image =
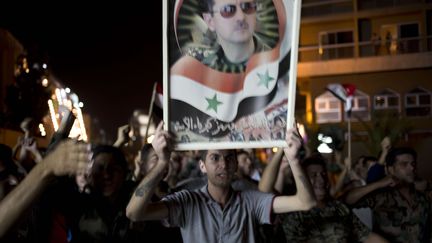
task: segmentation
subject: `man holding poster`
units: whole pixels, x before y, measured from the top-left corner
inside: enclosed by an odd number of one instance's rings
[[[289,96],[295,98],[295,80],[288,80],[292,52],[291,37],[299,34],[292,31],[293,22],[287,20],[287,16],[293,16],[294,11],[300,7],[294,7],[294,0],[201,0],[200,6],[191,0],[176,1],[173,10],[173,31],[169,33],[171,44],[175,41],[176,46],[170,48],[170,72],[164,86],[168,95],[168,115],[165,119],[170,131],[177,135],[178,149],[198,149],[207,148],[217,143],[219,148],[260,147],[283,146],[284,136],[275,136],[273,127],[276,123],[286,131],[288,105],[288,89],[292,90]],[[175,49],[181,50],[181,55],[175,56]]]

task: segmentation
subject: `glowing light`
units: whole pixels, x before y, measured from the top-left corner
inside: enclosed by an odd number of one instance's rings
[[[46,78],[45,77],[42,81],[42,86],[47,87],[48,85],[48,79]]]
[[[45,64],[42,65],[43,69],[47,69],[47,64],[43,63]]]
[[[48,103],[49,109],[52,122],[53,123],[54,131],[57,131],[59,127],[58,121],[57,120],[56,115],[59,115],[55,113],[53,102],[50,98],[48,101]]]
[[[147,137],[147,142],[148,144],[152,143],[153,139],[154,139],[154,135],[151,135]]]
[[[297,127],[300,134],[304,141],[305,142],[307,142],[307,136],[306,132],[305,127],[303,124],[299,123],[297,123]]]
[[[279,150],[278,149],[277,147],[273,147],[272,150],[273,153],[275,153]]]
[[[329,136],[324,136],[324,135],[320,133],[319,135],[318,133],[318,140],[324,143],[329,144],[333,142],[332,138]]]
[[[62,98],[64,99],[68,98],[67,97],[65,89],[60,89],[60,93]]]
[[[45,137],[46,136],[46,132],[44,127],[42,123],[39,124],[39,128],[41,135],[41,136]]]
[[[66,88],[65,91],[65,92],[69,94],[71,92],[70,88]]]
[[[317,148],[320,153],[332,153],[333,151],[326,143],[322,143],[317,147],[319,148]]]
[[[60,89],[56,88],[55,91],[56,97],[59,104],[60,105],[64,104],[63,103],[62,101],[64,100],[62,99]]]
[[[76,109],[78,121],[79,122],[79,126],[81,129],[81,136],[82,140],[86,141],[86,142],[88,141],[88,137],[87,135],[85,126],[82,113],[81,110],[82,109],[77,108],[79,109]]]
[[[79,107],[82,108],[84,107],[84,103],[83,102],[79,102]]]
[[[28,68],[24,71],[27,73],[29,73],[29,69]]]

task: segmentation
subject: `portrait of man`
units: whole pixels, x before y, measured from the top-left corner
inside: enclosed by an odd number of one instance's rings
[[[184,145],[190,149],[196,144],[243,142],[266,143],[272,140],[272,131],[274,111],[287,111],[288,87],[296,83],[288,81],[291,59],[291,36],[299,34],[292,31],[293,21],[288,19],[294,10],[295,0],[276,1],[272,0],[184,0],[175,2],[168,13],[171,28],[168,34],[170,46],[168,51],[169,69],[168,79],[165,86],[169,95],[168,104],[169,129],[180,138],[185,135],[190,139],[184,144],[179,138],[180,146]],[[273,111],[271,116],[267,115]],[[282,137],[277,138],[282,141]]]

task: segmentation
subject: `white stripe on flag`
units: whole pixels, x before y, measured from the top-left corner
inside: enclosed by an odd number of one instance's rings
[[[257,67],[248,74],[245,79],[243,90],[233,93],[222,92],[208,87],[183,76],[177,75],[172,75],[171,77],[170,98],[185,102],[191,105],[210,116],[214,117],[225,122],[231,122],[236,116],[238,112],[238,106],[241,101],[249,97],[264,96],[269,94],[275,87],[277,83],[278,68],[279,62],[273,62],[267,64],[261,65]],[[215,94],[218,101],[223,102],[217,108],[217,112],[213,109],[208,109],[208,103],[206,99],[212,99]],[[273,79],[269,82],[267,88],[265,84],[260,84],[260,76],[257,74],[263,75],[267,74]]]

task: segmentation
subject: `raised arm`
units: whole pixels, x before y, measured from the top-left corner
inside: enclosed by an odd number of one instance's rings
[[[164,176],[164,173],[168,167],[169,163],[171,150],[170,145],[170,138],[169,133],[163,130],[163,121],[158,125],[152,144],[154,149],[158,157],[158,162],[154,168],[143,178],[131,198],[126,209],[126,216],[132,221],[155,220],[160,220],[168,217],[168,209],[163,202],[150,203],[150,200],[157,186]]]
[[[351,171],[351,159],[348,157],[347,156],[344,160],[344,165],[342,171],[339,176],[335,184],[335,185],[330,188],[330,195],[335,198],[337,197],[339,193],[343,192],[344,182],[346,177]]]
[[[44,192],[50,181],[57,176],[73,175],[79,172],[83,172],[87,171],[90,159],[90,147],[86,144],[79,144],[74,141],[70,140],[60,143],[59,145],[54,151],[49,154],[39,163],[35,166],[19,185],[4,198],[0,203],[0,238],[2,238],[21,218],[31,206]]]
[[[264,170],[260,181],[258,186],[260,191],[265,192],[273,192],[276,180],[277,179],[281,161],[283,156],[284,151],[280,148],[274,155],[270,162],[267,165]]]
[[[354,188],[347,193],[345,197],[345,202],[350,205],[352,205],[358,202],[361,198],[370,193],[378,189],[387,187],[388,186],[394,186],[396,183],[394,179],[390,176],[386,176],[386,177],[376,182],[368,184],[364,186]]]
[[[308,210],[316,205],[316,201],[310,182],[304,173],[299,161],[297,157],[297,152],[301,145],[301,140],[300,136],[294,129],[290,129],[287,133],[287,140],[288,147],[284,149],[285,155],[289,162],[295,182],[297,191],[296,195],[290,196],[280,196],[276,197],[273,203],[273,213],[285,213],[293,211]]]
[[[385,159],[391,147],[391,141],[389,137],[385,137],[381,142],[381,153],[379,158],[378,163],[382,165],[385,165]]]

